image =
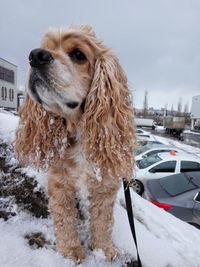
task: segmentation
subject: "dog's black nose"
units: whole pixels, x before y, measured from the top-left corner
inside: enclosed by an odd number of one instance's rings
[[[54,60],[52,55],[51,54],[51,53],[44,49],[35,49],[31,51],[29,57],[29,62],[32,67],[36,67],[37,68],[50,63]]]
[[[69,108],[74,109],[80,104],[77,102],[68,102],[67,105]]]

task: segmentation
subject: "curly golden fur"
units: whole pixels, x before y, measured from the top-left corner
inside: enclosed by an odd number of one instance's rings
[[[84,250],[80,242],[75,225],[76,223],[75,192],[82,191],[90,198],[91,230],[91,248],[102,248],[110,261],[116,256],[116,251],[113,247],[111,239],[113,219],[113,206],[121,178],[131,179],[134,167],[133,151],[135,144],[135,135],[133,122],[134,116],[130,93],[128,89],[126,76],[115,55],[99,41],[91,27],[87,26],[82,26],[65,29],[50,29],[45,35],[42,41],[41,50],[34,52],[34,60],[40,60],[36,63],[32,62],[23,105],[20,110],[20,120],[18,129],[16,133],[16,150],[19,160],[25,165],[32,164],[38,168],[49,169],[49,183],[48,187],[50,202],[50,207],[54,220],[58,249],[64,256],[76,259],[84,259]],[[52,59],[46,62],[43,53],[48,52],[47,56]]]

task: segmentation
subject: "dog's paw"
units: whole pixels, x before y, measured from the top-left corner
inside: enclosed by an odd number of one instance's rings
[[[108,261],[114,261],[118,255],[118,251],[115,247],[111,246],[104,248],[102,248]]]
[[[69,247],[66,248],[61,250],[60,248],[59,251],[65,258],[68,258],[76,261],[81,262],[85,259],[85,253],[84,249],[81,245],[79,246],[69,248]]]
[[[91,250],[95,250],[102,249],[108,261],[114,261],[118,255],[119,254],[117,249],[112,245],[107,245],[107,246],[100,244],[102,245],[93,244],[95,243],[90,243],[90,248]]]

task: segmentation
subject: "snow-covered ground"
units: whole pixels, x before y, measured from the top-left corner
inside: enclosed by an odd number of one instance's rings
[[[142,263],[144,267],[200,267],[200,232],[195,228],[178,219],[148,202],[133,192],[131,192],[135,217],[139,251]],[[60,254],[55,251],[55,240],[52,221],[50,215],[46,218],[36,218],[29,212],[20,208],[13,200],[12,205],[12,212],[17,213],[6,221],[0,218],[0,267],[69,267],[76,266],[75,262],[63,258]],[[114,243],[119,250],[120,256],[112,263],[108,263],[103,255],[102,251],[87,251],[87,256],[84,262],[78,265],[80,267],[101,267],[105,266],[116,267],[122,267],[128,259],[134,260],[136,256],[135,248],[129,226],[125,208],[125,202],[122,188],[118,194],[114,212],[115,222],[113,228],[113,239]],[[5,142],[10,143],[14,140],[14,133],[18,122],[18,118],[11,114],[0,112],[0,139]],[[31,233],[37,233],[40,232],[48,242],[42,247],[38,249],[30,245],[25,237]],[[200,149],[195,148],[170,139],[154,136],[160,141],[164,143],[180,147],[186,151],[200,155]],[[36,179],[39,184],[38,186],[45,189],[47,179],[46,175],[27,168],[22,170],[30,176],[36,176]],[[15,163],[15,159],[11,156],[11,165]],[[0,204],[4,203],[0,197]]]

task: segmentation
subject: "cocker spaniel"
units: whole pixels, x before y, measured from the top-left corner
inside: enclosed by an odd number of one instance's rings
[[[113,260],[117,254],[112,242],[113,210],[117,192],[122,178],[131,179],[134,166],[133,150],[135,145],[135,135],[133,122],[134,116],[130,93],[128,89],[126,76],[117,58],[110,49],[97,39],[92,27],[86,26],[57,29],[50,29],[43,37],[40,48],[31,51],[29,56],[30,70],[25,93],[25,99],[20,111],[20,117],[19,126],[16,133],[16,151],[19,159],[24,165],[32,164],[39,168],[48,169],[48,184],[49,206],[54,221],[55,229],[57,250],[66,257],[79,260],[84,259],[85,253],[77,229],[77,212],[75,198],[76,192],[80,192],[89,202],[90,224],[90,248],[95,249],[103,249],[108,260]]]

